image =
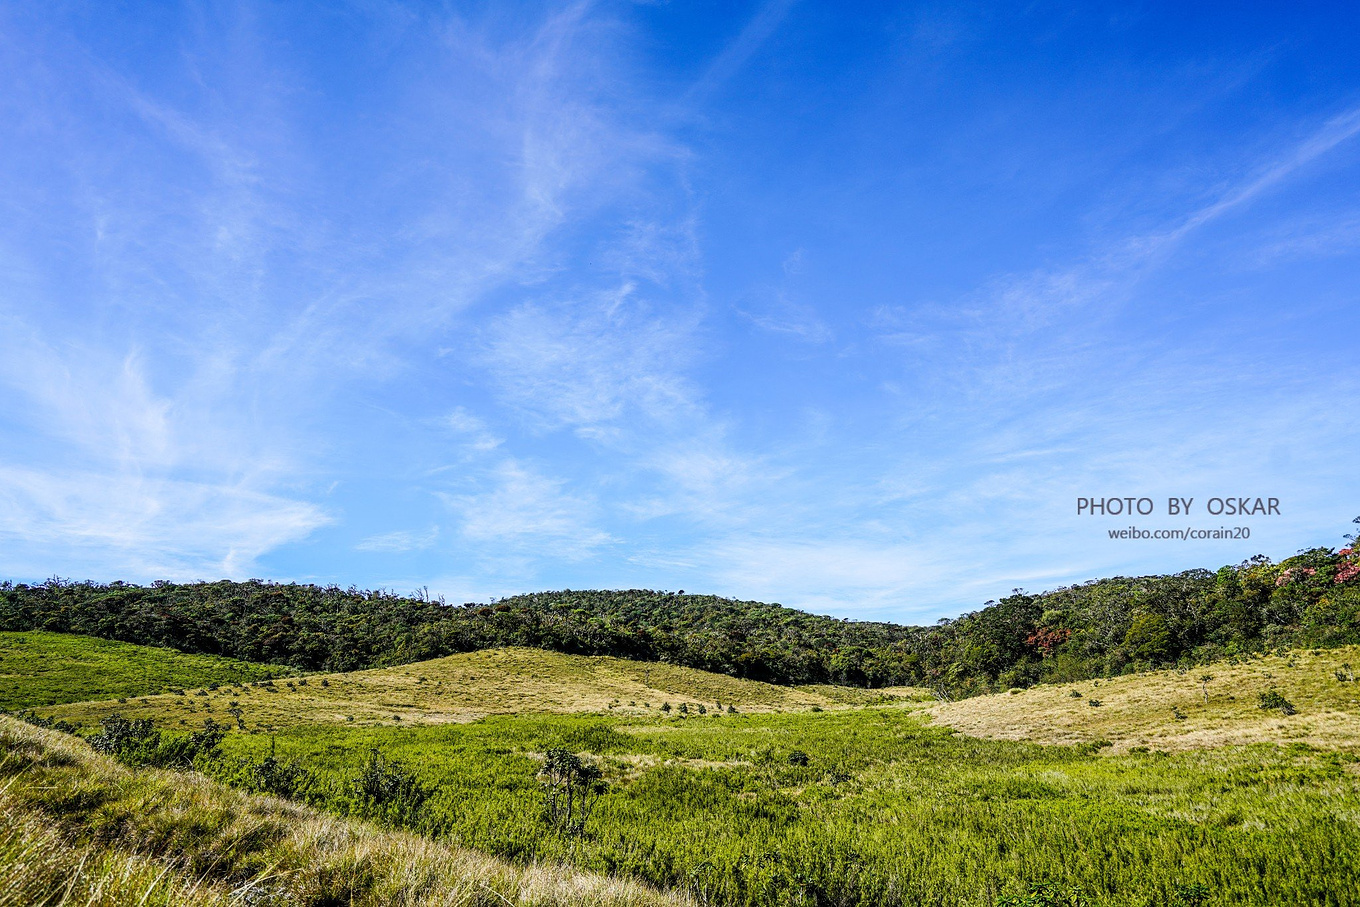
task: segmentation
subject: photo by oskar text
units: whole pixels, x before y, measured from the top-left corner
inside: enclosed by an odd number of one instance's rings
[[[1159,512],[1174,516],[1186,516],[1204,513],[1213,516],[1280,516],[1280,499],[1276,497],[1248,496],[1210,497],[1197,506],[1195,497],[1167,497],[1163,509],[1159,510],[1153,498],[1145,496],[1108,497],[1080,497],[1076,499],[1077,515],[1104,516],[1147,516]]]

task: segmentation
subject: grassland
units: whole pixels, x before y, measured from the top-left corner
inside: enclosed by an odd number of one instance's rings
[[[249,730],[266,731],[302,725],[403,725],[463,722],[494,714],[610,712],[640,716],[661,713],[662,707],[714,710],[737,709],[740,713],[833,707],[832,698],[814,688],[799,690],[664,664],[648,664],[607,657],[572,656],[538,650],[507,648],[461,654],[410,665],[333,675],[311,675],[273,683],[239,684],[212,689],[185,690],[185,694],[141,697],[129,702],[87,703],[43,710],[46,714],[91,725],[114,711],[129,717],[149,717],[173,727],[200,725],[206,716],[231,724],[233,702]],[[859,699],[877,700],[880,695],[854,692]]]
[[[267,754],[303,767],[313,780],[299,796],[315,809],[340,814],[353,810],[353,780],[372,749],[402,763],[434,792],[418,813],[401,820],[429,846],[473,850],[515,866],[569,865],[589,878],[629,879],[706,904],[794,907],[933,905],[991,907],[1046,882],[1068,902],[1103,907],[1191,907],[1195,905],[1360,905],[1360,730],[1355,723],[1357,686],[1335,676],[1360,655],[1355,649],[1236,660],[1188,672],[1156,672],[949,703],[925,703],[920,690],[851,691],[833,687],[780,688],[677,667],[506,648],[387,669],[281,680],[130,701],[69,704],[41,711],[90,726],[113,712],[151,717],[164,727],[196,726],[238,704],[247,725],[224,740],[222,758],[204,768],[220,780],[247,785]],[[559,831],[544,821],[539,773],[548,749],[562,747],[599,766],[609,787],[581,835]],[[1273,688],[1295,704],[1296,716],[1260,710],[1256,694]]]
[[[1360,683],[1337,679],[1355,676],[1351,665],[1360,665],[1360,647],[1351,647],[1249,656],[1182,671],[1157,671],[1078,683],[1041,685],[1024,690],[931,705],[929,712],[937,721],[973,736],[1063,744],[1110,741],[1117,752],[1137,747],[1178,750],[1258,743],[1296,743],[1355,752],[1360,748]],[[1291,716],[1259,708],[1258,695],[1275,689],[1299,711]]]
[[[189,655],[162,648],[141,646],[84,636],[33,631],[0,633],[0,709],[11,710],[49,706],[63,703],[144,696],[176,689],[255,681],[295,674],[294,670],[203,655]]]
[[[518,866],[408,834],[390,832],[320,814],[295,804],[237,793],[193,773],[130,772],[69,737],[0,717],[0,907],[122,907],[126,905],[203,905],[400,907],[407,905],[618,907],[683,907],[685,899],[626,881],[546,865]]]
[[[494,717],[463,725],[359,728],[298,727],[277,736],[277,752],[319,773],[322,801],[356,770],[371,746],[410,765],[438,791],[419,826],[430,835],[520,862],[563,860],[587,869],[684,889],[702,903],[752,905],[988,905],[1037,881],[1085,891],[1090,905],[1174,905],[1180,891],[1211,891],[1210,904],[1345,906],[1360,903],[1360,775],[1353,755],[1302,746],[1259,745],[1187,752],[1108,754],[1093,747],[1058,747],[978,739],[927,726],[918,711],[889,707],[800,713],[648,719],[613,716]],[[561,745],[598,762],[611,786],[582,838],[556,834],[542,823],[537,775],[545,749]],[[271,745],[262,738],[235,734],[228,742],[231,758],[262,757]]]

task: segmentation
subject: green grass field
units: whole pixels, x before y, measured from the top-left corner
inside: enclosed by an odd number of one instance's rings
[[[1241,659],[1196,672],[1152,672],[1085,684],[1052,686],[952,703],[928,703],[915,689],[880,692],[774,687],[682,668],[507,648],[386,669],[137,699],[71,703],[38,711],[91,727],[114,712],[151,717],[171,732],[196,727],[237,703],[247,725],[225,737],[222,758],[204,768],[224,783],[258,787],[258,765],[269,754],[305,767],[316,779],[302,799],[325,812],[354,812],[354,781],[373,749],[404,764],[434,793],[401,823],[435,841],[520,866],[569,866],[559,872],[634,880],[697,904],[806,907],[911,905],[1149,907],[1360,905],[1360,737],[1353,681],[1338,679],[1354,649]],[[553,747],[561,747],[600,767],[608,787],[580,835],[559,831],[545,821],[539,772]],[[1278,690],[1297,706],[1297,715],[1262,711],[1256,693]],[[88,663],[72,660],[64,688],[78,690]],[[1025,895],[1045,883],[1049,894]]]
[[[194,773],[128,770],[67,735],[38,729],[0,715],[0,907],[414,907],[418,905],[472,907],[686,907],[685,900],[632,883],[553,866],[516,866],[475,852],[320,814],[301,806],[235,792]]]
[[[217,657],[196,655],[82,636],[33,631],[0,633],[0,710],[16,710],[92,700],[141,697],[176,689],[262,680],[296,673],[290,669],[248,663]]]
[[[1198,884],[1213,895],[1210,904],[1360,904],[1360,778],[1354,756],[1301,746],[1256,745],[1181,753],[1104,754],[1089,747],[1058,747],[971,738],[927,725],[920,714],[900,708],[868,708],[833,712],[649,719],[603,716],[496,717],[462,725],[408,728],[299,728],[279,734],[274,744],[281,758],[298,758],[334,786],[356,773],[371,746],[405,762],[438,790],[420,828],[440,838],[517,861],[551,860],[685,890],[701,902],[726,904],[989,905],[1038,881],[1082,890],[1097,905],[1171,905]],[[582,838],[552,834],[540,817],[540,754],[553,745],[592,756],[611,785]],[[229,739],[230,756],[264,756],[272,741],[238,734]]]

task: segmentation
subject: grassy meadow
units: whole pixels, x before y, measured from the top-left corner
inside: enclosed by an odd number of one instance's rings
[[[738,709],[739,713],[831,707],[837,703],[819,687],[795,689],[665,664],[649,664],[608,657],[575,656],[524,648],[503,648],[455,655],[413,664],[341,674],[315,674],[269,682],[239,683],[139,698],[126,702],[83,703],[43,710],[47,714],[89,726],[108,714],[151,718],[174,727],[199,726],[207,716],[234,725],[233,709],[238,709],[247,729],[267,732],[301,725],[401,725],[463,722],[495,714],[599,712],[637,715],[662,714],[665,707],[712,710]],[[881,701],[884,695],[857,690],[847,692],[855,701]]]
[[[684,890],[703,904],[992,904],[1039,881],[1084,891],[1091,905],[1178,904],[1178,892],[1211,892],[1203,904],[1360,904],[1359,773],[1354,755],[1296,745],[1261,744],[1172,754],[1153,752],[1112,755],[1095,746],[1059,747],[972,738],[928,724],[916,710],[891,707],[798,713],[647,719],[618,716],[495,717],[459,725],[346,729],[298,727],[270,739],[240,734],[229,738],[226,765],[243,756],[295,758],[319,774],[318,803],[342,807],[341,780],[354,775],[373,746],[410,767],[436,790],[417,826],[429,835],[516,861],[550,860]],[[556,745],[592,757],[611,785],[582,837],[553,834],[541,821],[538,773],[544,751]]]
[[[296,804],[238,793],[194,773],[126,769],[69,736],[36,728],[0,715],[0,907],[158,907],[162,905],[250,905],[254,907],[400,907],[437,904],[452,907],[549,907],[684,907],[685,899],[629,882],[552,866],[518,866],[421,837],[334,818]]]
[[[141,697],[178,689],[264,680],[297,673],[291,669],[250,663],[212,656],[183,654],[169,649],[142,646],[91,637],[38,631],[22,632],[0,632],[0,710],[16,710],[92,700]]]
[[[1026,689],[930,705],[929,712],[939,722],[971,735],[1002,739],[1067,744],[1109,741],[1117,752],[1140,746],[1165,750],[1183,750],[1258,743],[1302,743],[1317,747],[1354,751],[1360,746],[1360,683],[1354,682],[1355,665],[1360,666],[1360,645],[1336,648],[1247,655],[1200,668],[1156,671],[1066,684],[1043,684]],[[1259,695],[1275,690],[1298,709],[1296,716],[1259,708]]]
[[[202,903],[226,896],[274,860],[288,869],[290,904],[349,903],[309,894],[348,878],[356,858],[340,856],[327,836],[266,838],[282,850],[218,876],[167,858],[167,833],[145,827],[167,813],[212,831],[208,853],[236,852],[219,838],[254,841],[246,816],[294,817],[302,826],[365,839],[382,854],[399,845],[465,867],[474,853],[495,870],[446,869],[429,885],[432,871],[384,855],[362,872],[360,903],[560,903],[569,891],[612,891],[613,902],[718,905],[910,905],[1150,907],[1360,904],[1360,742],[1354,681],[1341,680],[1360,651],[1340,648],[1230,660],[1203,669],[1152,672],[943,703],[925,701],[922,691],[773,686],[687,668],[502,648],[378,670],[201,687],[178,694],[66,704],[38,711],[91,728],[112,714],[149,717],[166,730],[193,730],[208,717],[231,726],[219,756],[195,773],[126,772],[72,739],[6,722],[7,769],[21,795],[6,840],[23,843],[55,817],[72,854],[102,842],[98,860],[143,881],[149,865],[169,867],[160,885],[202,885]],[[547,823],[541,770],[557,747],[598,767],[607,786],[580,834]],[[429,792],[415,811],[365,814],[354,783],[375,750]],[[227,789],[258,790],[265,763],[302,768],[292,804]],[[1257,694],[1274,689],[1298,712],[1262,711]],[[547,873],[558,887],[533,896],[518,873]],[[459,880],[468,873],[493,873],[497,898]],[[113,778],[136,797],[82,793]],[[65,685],[76,688],[87,664],[73,659]],[[40,749],[50,766],[14,768]],[[364,815],[392,832],[339,817]]]

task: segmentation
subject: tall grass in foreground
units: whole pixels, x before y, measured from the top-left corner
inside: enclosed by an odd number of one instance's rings
[[[408,728],[297,728],[277,736],[278,757],[315,771],[314,803],[341,812],[361,810],[348,785],[372,746],[405,765],[435,791],[412,824],[433,837],[520,862],[556,861],[688,892],[700,904],[748,907],[992,907],[1005,903],[1081,905],[1088,907],[1360,906],[1360,777],[1356,755],[1297,746],[1258,745],[1172,755],[1145,751],[1111,756],[1098,746],[1056,747],[969,738],[931,727],[900,707],[815,713],[647,719],[609,716],[505,716],[463,725]],[[562,834],[545,823],[539,771],[555,746],[582,755],[600,767],[609,785],[581,835]],[[268,753],[268,739],[232,734],[222,767]],[[1019,900],[1035,885],[1059,892],[1060,900]]]
[[[99,905],[246,904],[255,907],[373,907],[542,905],[628,907],[676,907],[685,901],[631,882],[540,864],[517,866],[408,834],[390,832],[318,814],[307,808],[232,791],[195,774],[126,770],[71,737],[0,718],[0,907]]]
[[[121,907],[126,904],[156,907],[190,903],[212,907],[228,903],[222,892],[187,880],[153,859],[73,843],[42,816],[24,810],[0,794],[0,907]]]

